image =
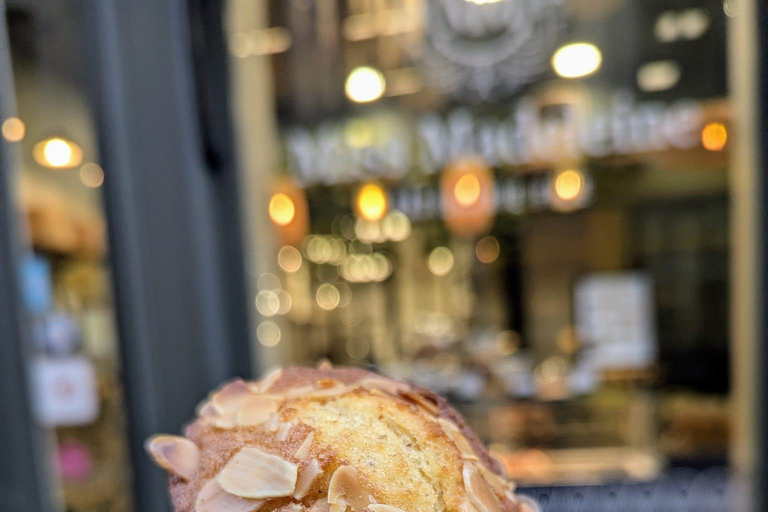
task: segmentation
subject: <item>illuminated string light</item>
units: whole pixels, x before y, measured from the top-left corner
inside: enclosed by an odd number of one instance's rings
[[[33,149],[33,156],[36,162],[41,166],[53,169],[62,169],[74,167],[81,164],[83,154],[81,148],[73,142],[60,137],[54,137],[42,141],[36,144]]]
[[[728,137],[727,128],[722,123],[712,122],[714,123],[709,123],[702,129],[702,144],[704,148],[710,151],[722,151],[727,143]]]
[[[349,99],[355,102],[361,103],[372,102],[382,97],[386,88],[386,84],[385,79],[381,72],[369,66],[361,66],[352,70],[347,79],[345,85],[345,92]]]
[[[5,139],[10,142],[18,142],[24,139],[26,129],[25,124],[18,117],[10,117],[2,122],[2,134]]]
[[[292,199],[286,193],[276,193],[271,197],[269,204],[269,215],[273,222],[279,226],[286,226],[294,220],[296,213],[296,208]]]
[[[457,180],[453,191],[456,202],[462,207],[467,208],[474,206],[479,200],[481,193],[481,185],[478,178],[475,174],[469,173],[462,176]]]
[[[556,51],[552,58],[552,65],[557,75],[563,78],[578,78],[587,76],[596,72],[600,67],[602,63],[602,54],[598,47],[590,43],[572,43],[562,47]]]
[[[388,203],[386,194],[382,187],[374,183],[370,183],[362,187],[359,191],[355,202],[358,214],[364,219],[371,222],[376,222],[382,219],[386,213]]]

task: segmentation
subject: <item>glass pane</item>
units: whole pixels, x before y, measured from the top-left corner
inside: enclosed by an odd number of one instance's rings
[[[611,510],[641,494],[685,510],[724,510],[729,434],[729,197],[728,190],[731,114],[726,77],[726,30],[731,3],[703,0],[675,2],[560,0],[229,0],[228,29],[233,76],[234,111],[246,198],[255,341],[264,365],[309,364],[326,357],[335,363],[365,366],[433,388],[449,397],[467,417],[520,485],[549,511],[570,510],[593,494]]]
[[[125,410],[123,404],[118,345],[107,246],[107,234],[100,188],[105,178],[98,154],[93,111],[86,94],[88,85],[84,23],[84,2],[45,3],[7,2],[4,11],[9,28],[18,117],[3,119],[2,133],[7,142],[14,145],[20,156],[16,179],[26,245],[24,260],[19,262],[25,311],[30,320],[29,371],[34,419],[49,431],[48,447],[58,510],[76,512],[131,511],[131,466],[128,459]]]

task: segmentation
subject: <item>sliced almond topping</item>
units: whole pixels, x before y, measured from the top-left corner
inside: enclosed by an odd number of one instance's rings
[[[282,400],[276,397],[265,395],[254,395],[246,398],[242,404],[238,413],[237,422],[240,426],[257,426],[266,423],[270,418],[280,407]]]
[[[309,457],[312,444],[314,440],[315,434],[312,430],[307,436],[302,443],[297,449],[294,455],[298,460],[303,460]]]
[[[318,363],[317,368],[319,370],[329,370],[333,369],[333,366],[331,362],[327,359],[323,359]]]
[[[401,509],[393,506],[381,504],[370,504],[367,509],[371,512],[405,512]]]
[[[508,482],[504,478],[490,470],[483,463],[477,463],[476,466],[482,476],[485,480],[499,496],[504,496],[506,491],[508,490]]]
[[[324,500],[319,500],[314,503],[310,509],[310,512],[330,512],[330,505]]]
[[[168,435],[159,435],[149,438],[145,444],[146,449],[160,467],[174,474],[187,481],[191,480],[196,474],[200,458],[200,451],[196,444],[190,440],[183,437]]]
[[[218,411],[214,405],[211,400],[206,400],[197,405],[196,412],[199,417],[205,418],[217,416],[219,414]]]
[[[281,424],[280,415],[279,417],[278,413],[273,413],[268,420],[264,425],[264,430],[269,433],[276,433]]]
[[[335,387],[344,385],[341,381],[334,379],[326,378],[328,379],[320,379],[316,381],[316,387],[319,389],[323,389]]]
[[[223,489],[215,478],[207,483],[201,490],[198,496],[195,507],[195,512],[256,512],[264,505],[264,500],[253,500],[240,498],[229,493]]]
[[[265,393],[282,377],[283,373],[283,368],[277,368],[269,373],[262,379],[258,383],[258,389],[260,393]]]
[[[296,488],[292,496],[293,498],[301,500],[306,496],[317,477],[323,473],[317,460],[313,458],[299,473],[296,485]]]
[[[245,399],[253,393],[247,383],[240,379],[237,379],[227,384],[212,396],[212,402],[220,414],[226,415],[236,412]]]
[[[295,491],[298,469],[297,465],[280,457],[252,447],[247,447],[240,450],[227,464],[221,472],[218,478],[219,483],[227,492],[243,498],[259,499],[289,496]]]
[[[332,505],[344,502],[350,506],[354,512],[361,512],[369,505],[375,502],[369,491],[361,484],[357,470],[351,466],[341,466],[333,474],[330,481],[328,493],[328,502]]]
[[[361,380],[356,384],[360,387],[367,390],[377,389],[388,393],[395,396],[402,392],[410,391],[410,387],[406,384],[381,377],[370,377]]]
[[[470,503],[481,512],[502,512],[497,498],[489,486],[482,477],[473,464],[465,462],[463,468],[462,474],[465,487]]]
[[[280,509],[280,512],[300,512],[304,511],[304,509],[301,505],[294,503],[292,503]]]
[[[423,409],[432,415],[436,416],[440,414],[440,411],[436,403],[419,393],[409,390],[401,393],[402,396],[410,400],[418,405]]]
[[[315,390],[310,392],[305,395],[307,399],[321,399],[330,398],[341,395],[349,391],[350,388],[340,383],[333,387]]]
[[[340,499],[335,503],[331,504],[329,504],[329,512],[346,512],[347,510],[348,505],[344,500]]]
[[[455,424],[450,420],[443,418],[438,418],[438,422],[444,431],[454,443],[461,453],[463,458],[466,460],[478,461],[479,460],[468,440]]]
[[[287,390],[284,394],[287,399],[294,399],[302,397],[316,391],[316,387],[309,385],[305,385],[307,386],[302,386],[294,388]]]
[[[238,423],[237,420],[239,412],[235,411],[228,414],[216,416],[212,418],[213,424],[218,428],[226,430],[232,430],[236,428]]]
[[[293,427],[293,422],[283,422],[278,429],[276,435],[276,440],[282,442],[286,441],[289,436],[291,431]]]

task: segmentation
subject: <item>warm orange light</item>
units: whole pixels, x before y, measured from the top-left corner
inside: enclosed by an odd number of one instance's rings
[[[727,142],[728,136],[727,128],[721,123],[708,123],[702,131],[702,144],[704,148],[710,151],[721,151],[725,146]]]
[[[275,193],[272,197],[269,203],[269,214],[272,221],[279,226],[286,226],[294,220],[296,212],[295,204],[291,198],[286,193]]]
[[[70,168],[80,165],[84,156],[81,148],[75,143],[60,137],[52,137],[36,144],[33,149],[33,156],[36,162],[41,166],[55,169],[61,169]]]
[[[372,183],[364,186],[359,190],[355,201],[358,214],[364,219],[371,222],[376,222],[382,219],[387,211],[387,197],[385,192],[381,186]]]
[[[481,193],[481,186],[478,177],[471,172],[460,177],[456,182],[454,189],[454,196],[458,204],[464,208],[468,208],[475,205],[479,200]]]
[[[570,201],[576,199],[582,192],[584,188],[584,179],[582,174],[575,170],[566,170],[557,175],[554,185],[555,194],[556,194],[558,198],[564,201]]]
[[[19,142],[24,138],[25,132],[25,124],[18,117],[11,117],[2,122],[2,134],[5,139],[10,142]]]

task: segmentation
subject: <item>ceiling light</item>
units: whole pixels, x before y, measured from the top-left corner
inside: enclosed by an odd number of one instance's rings
[[[681,67],[676,61],[668,60],[662,61],[650,62],[638,68],[637,77],[637,82],[638,86],[642,91],[649,92],[657,92],[667,90],[673,87],[679,82],[681,75]]]

